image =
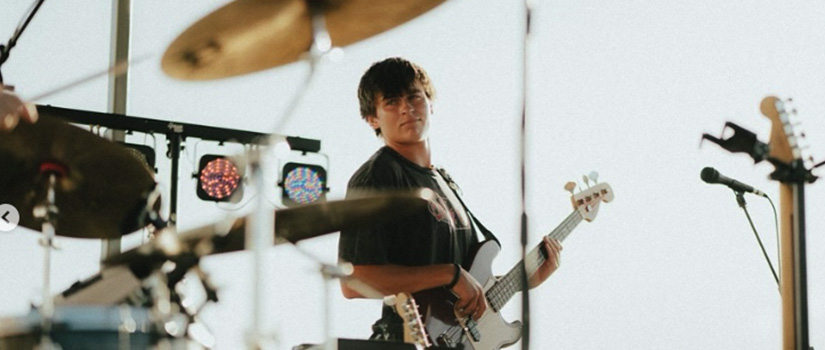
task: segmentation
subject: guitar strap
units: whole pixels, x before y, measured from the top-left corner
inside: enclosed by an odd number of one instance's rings
[[[436,170],[446,182],[457,198],[464,209],[471,219],[472,223],[474,223],[478,231],[481,232],[486,240],[492,240],[496,242],[499,246],[501,246],[500,242],[494,234],[481,223],[479,219],[473,214],[469,208],[465,203],[462,198],[460,194],[460,189],[456,183],[452,179],[445,169],[440,167],[435,167]]]

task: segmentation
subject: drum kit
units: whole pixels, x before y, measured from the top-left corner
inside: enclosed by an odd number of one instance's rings
[[[194,271],[202,283],[208,300],[217,301],[215,289],[198,265],[202,257],[249,249],[251,226],[257,225],[256,214],[180,232],[161,217],[161,198],[151,170],[128,149],[56,118],[44,114],[36,124],[23,123],[0,138],[0,203],[12,204],[20,213],[19,225],[42,233],[41,242],[44,252],[43,305],[24,316],[0,319],[0,349],[39,348],[85,349],[188,348],[196,343],[190,331],[199,311],[186,306],[175,287],[187,273]],[[312,63],[334,46],[345,46],[403,24],[441,4],[445,0],[235,0],[191,25],[168,47],[162,59],[162,70],[173,78],[203,80],[236,76],[303,60]],[[274,244],[294,242],[349,228],[380,224],[426,208],[433,195],[428,189],[407,192],[369,193],[348,199],[311,204],[274,211],[275,223],[267,232],[274,233]],[[50,295],[50,260],[55,236],[95,239],[112,239],[148,227],[155,235],[149,242],[104,260],[100,273],[76,284],[58,295]]]

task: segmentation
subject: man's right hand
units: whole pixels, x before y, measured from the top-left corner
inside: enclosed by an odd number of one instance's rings
[[[451,290],[458,299],[455,304],[455,311],[458,316],[472,316],[473,319],[478,320],[483,314],[488,306],[483,288],[470,273],[461,268],[459,280]]]
[[[15,128],[21,118],[26,121],[34,123],[38,117],[37,111],[34,105],[23,101],[15,94],[11,90],[7,90],[4,86],[0,85],[1,90],[0,91],[0,131],[11,130]]]

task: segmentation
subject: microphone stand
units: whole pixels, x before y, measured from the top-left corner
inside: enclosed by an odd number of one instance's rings
[[[23,32],[31,21],[35,14],[38,10],[45,0],[37,0],[22,23],[18,25],[18,26],[6,45],[0,45],[0,67],[9,57],[10,52],[12,48],[16,45],[17,41]],[[0,69],[0,84],[3,84],[3,79],[2,72]]]
[[[528,85],[527,81],[528,73],[528,45],[531,26],[531,8],[528,0],[524,0],[525,16],[525,30],[522,45],[523,62],[522,63],[522,103],[519,147],[520,163],[520,197],[521,205],[520,226],[520,236],[522,263],[521,261],[522,307],[522,349],[525,350],[529,349],[530,331],[530,317],[529,290],[526,260],[527,250],[528,226],[527,228],[528,217],[526,211],[526,118],[528,92]]]
[[[751,227],[755,237],[759,245],[767,263],[776,282],[779,288],[779,280],[776,272],[770,260],[762,242],[759,236],[747,209],[747,204],[744,197],[744,191],[734,191],[738,205],[742,208],[746,216]]]

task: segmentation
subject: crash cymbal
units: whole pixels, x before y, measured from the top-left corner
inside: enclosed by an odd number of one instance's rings
[[[229,77],[258,71],[297,61],[308,51],[312,42],[312,31],[311,16],[307,3],[313,1],[323,7],[326,26],[333,46],[345,46],[398,26],[426,12],[444,2],[444,0],[239,0],[230,3],[206,16],[188,28],[169,45],[162,59],[162,69],[168,75],[175,78],[189,80],[205,80]]]
[[[383,224],[426,209],[429,202],[434,200],[435,196],[431,190],[421,189],[411,191],[363,194],[350,199],[310,204],[276,211],[276,237],[275,244],[298,241],[342,230]],[[247,218],[239,218],[201,227],[181,233],[177,236],[177,241],[170,241],[168,236],[155,240],[111,258],[103,264],[110,265],[127,264],[144,265],[159,262],[181,253],[193,253],[197,256],[202,256],[239,251],[245,249],[245,226]]]
[[[33,217],[32,208],[41,204],[45,197],[48,179],[40,170],[44,166],[65,172],[65,176],[59,178],[55,187],[55,203],[58,209],[56,235],[83,238],[115,238],[145,226],[138,222],[145,193],[151,191],[155,184],[149,168],[124,147],[69,124],[54,116],[41,112],[39,120],[35,124],[21,123],[11,132],[0,132],[0,203],[12,204],[20,213],[20,225],[37,231],[41,231],[41,222]]]

